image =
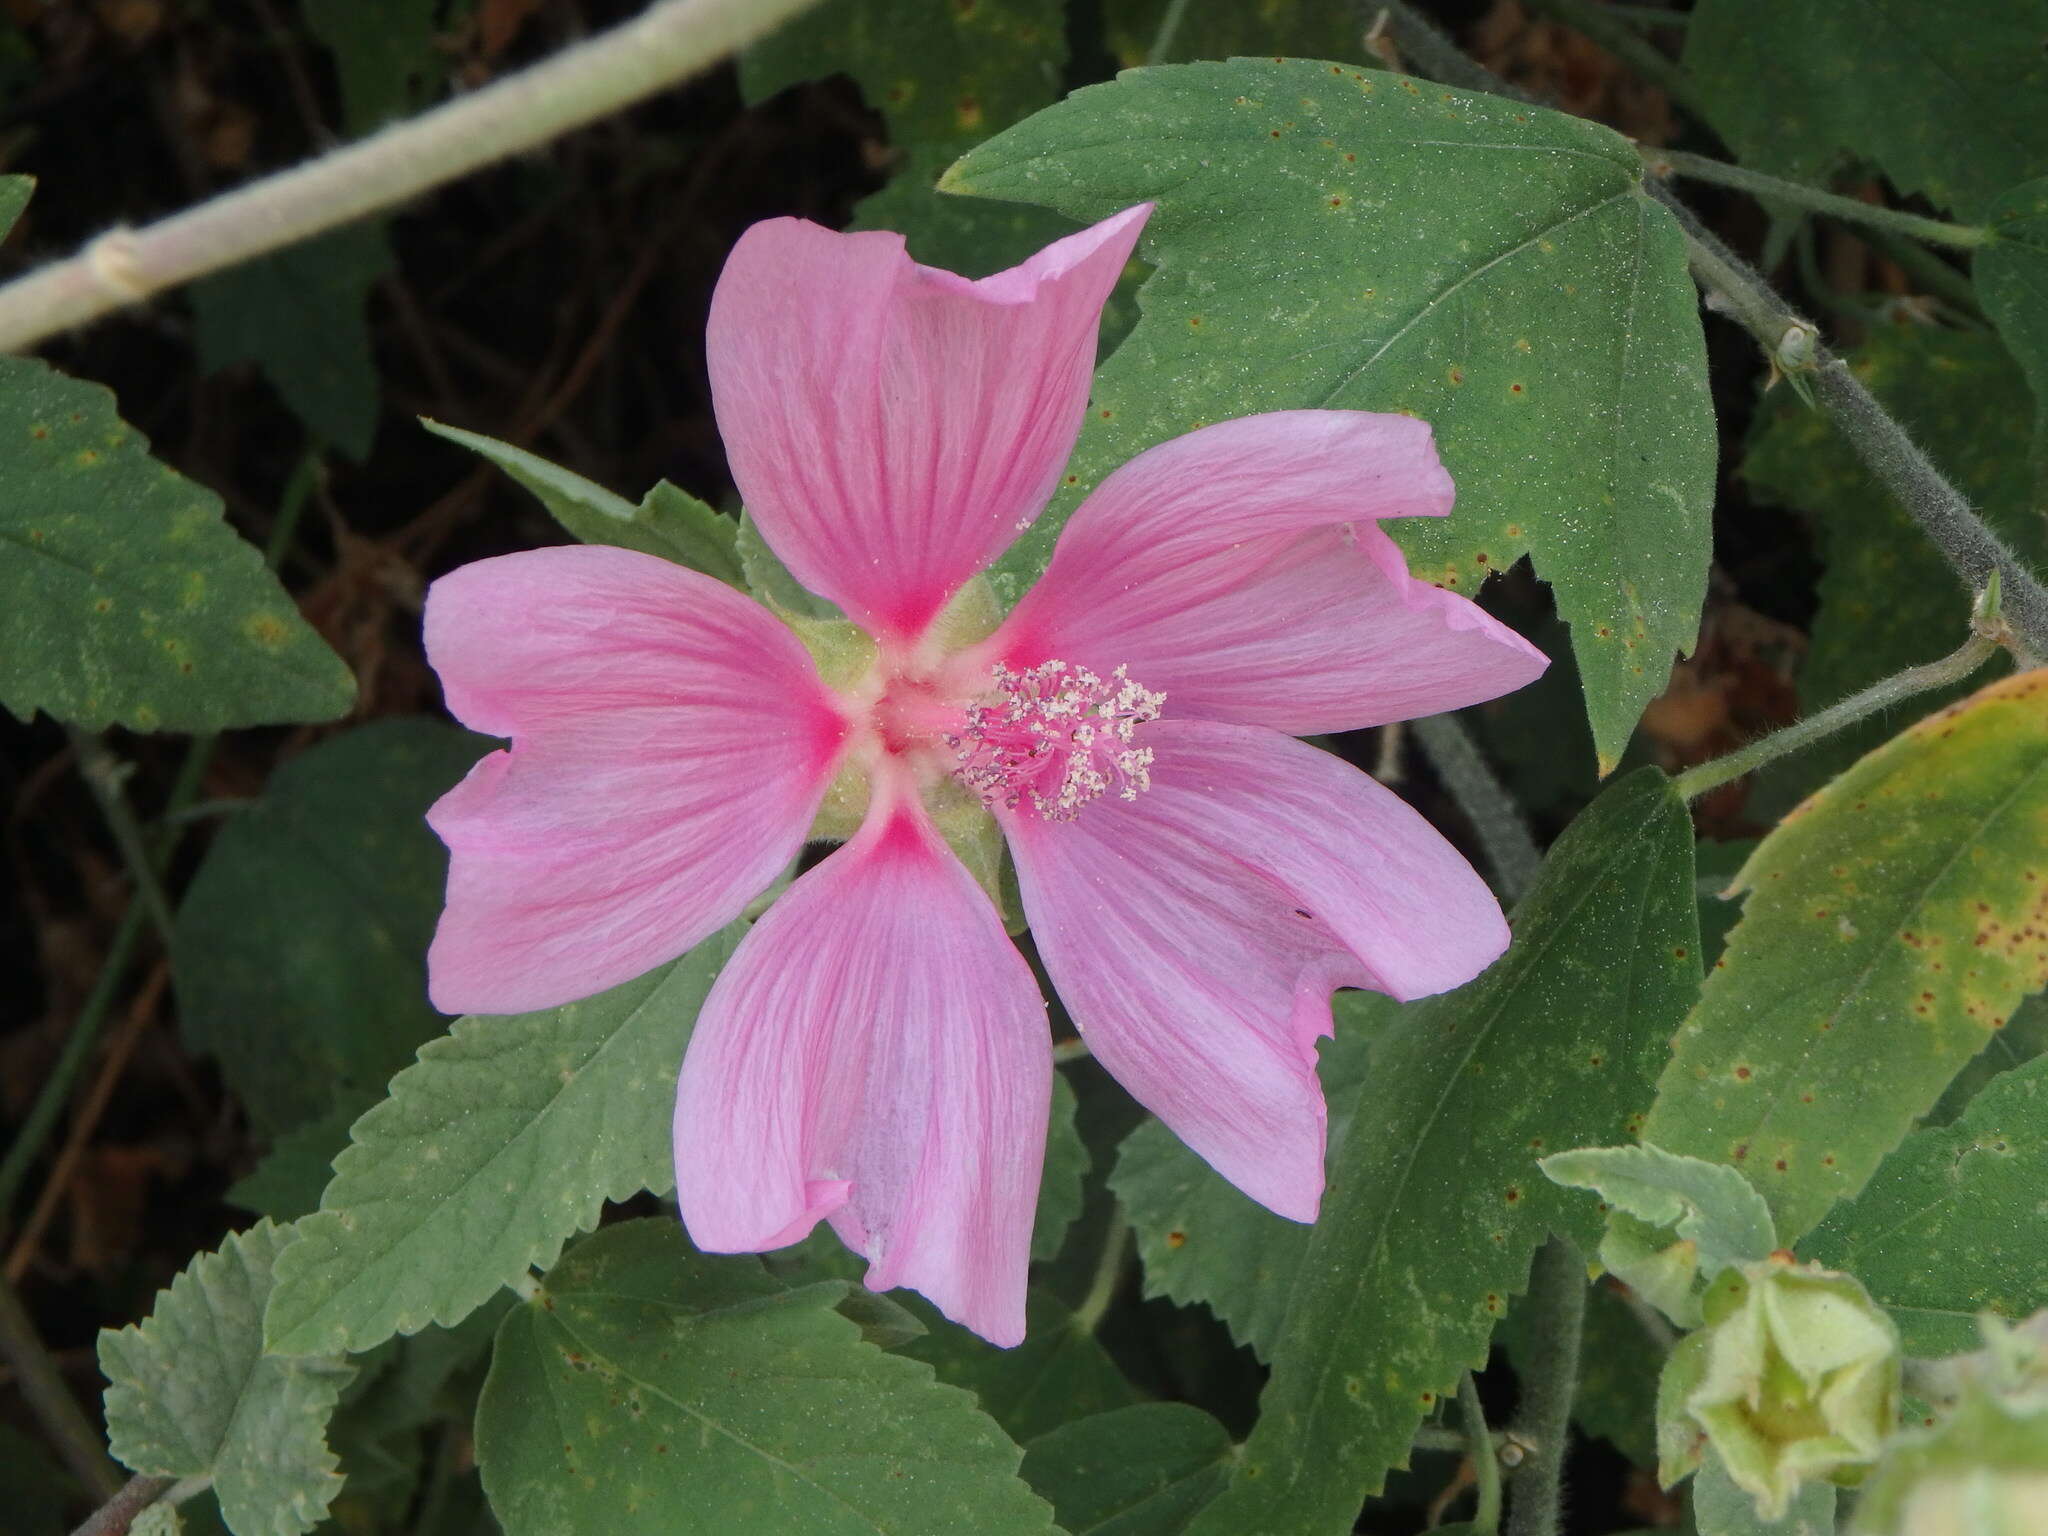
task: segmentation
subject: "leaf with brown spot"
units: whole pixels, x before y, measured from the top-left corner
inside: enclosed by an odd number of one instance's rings
[[[1676,1040],[1644,1137],[1674,1152],[1741,1165],[1765,1196],[1787,1242],[1813,1228],[1834,1201],[1853,1195],[2027,994],[2048,983],[2048,893],[2027,875],[2048,862],[2048,671],[2004,680],[1906,730],[1823,789],[1760,843],[1735,882],[1750,894],[1724,955]]]

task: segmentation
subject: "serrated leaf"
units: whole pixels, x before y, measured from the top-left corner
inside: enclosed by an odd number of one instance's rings
[[[1270,1360],[1283,1323],[1294,1278],[1309,1246],[1311,1228],[1275,1215],[1227,1183],[1157,1120],[1148,1120],[1123,1140],[1110,1183],[1137,1235],[1147,1296],[1166,1296],[1183,1305],[1204,1305],[1262,1360]],[[1334,998],[1335,1036],[1322,1049],[1319,1070],[1329,1114],[1326,1162],[1333,1161],[1351,1120],[1353,1107],[1368,1070],[1368,1054],[1375,1039],[1399,1022],[1402,1007],[1382,994],[1346,991]]]
[[[2048,672],[2012,677],[1913,726],[1815,795],[1760,843],[1738,880],[1749,892],[1743,914],[1675,1044],[1643,1139],[1679,1153],[1738,1165],[1770,1203],[1781,1243],[1796,1243],[1837,1200],[1854,1194],[2024,997],[2048,977]]]
[[[1836,1488],[1824,1482],[1809,1482],[1800,1488],[1781,1520],[1766,1520],[1758,1513],[1754,1499],[1732,1481],[1718,1457],[1709,1453],[1693,1483],[1692,1506],[1697,1536],[1833,1536],[1835,1529]]]
[[[1026,1448],[1021,1474],[1051,1505],[1062,1530],[1072,1536],[1179,1536],[1225,1482],[1235,1448],[1226,1429],[1207,1414],[1182,1403],[1144,1403],[1076,1419],[1032,1440]]]
[[[2038,1240],[2042,1193],[2048,1186],[2048,1059],[2037,1059],[1994,1080],[1954,1125],[1916,1132],[1887,1157],[1859,1196],[1838,1206],[1801,1246],[1801,1256],[1854,1274],[1895,1319],[1905,1352],[1923,1358],[1967,1351],[1977,1343],[1976,1316],[1985,1309],[2016,1320],[2048,1304],[2048,1249]]]
[[[266,1326],[269,1347],[287,1353],[359,1350],[434,1322],[449,1327],[536,1264],[550,1263],[570,1236],[595,1225],[604,1201],[672,1188],[671,1121],[675,1075],[699,1007],[739,935],[730,927],[671,964],[590,999],[535,1014],[461,1019],[391,1083],[391,1096],[357,1123],[318,1213],[299,1223],[300,1237],[282,1260]]]
[[[2043,176],[2006,191],[1991,204],[1985,219],[1996,237],[1973,255],[1972,277],[1985,312],[1995,323],[2025,373],[2035,404],[2036,437],[2034,455],[2037,483],[2048,483],[2048,178]]]
[[[1051,1292],[1034,1286],[1028,1295],[1025,1341],[1011,1349],[998,1348],[945,1318],[919,1296],[906,1293],[900,1300],[926,1327],[924,1336],[904,1345],[898,1352],[933,1366],[939,1381],[972,1391],[981,1406],[1015,1441],[1026,1442],[1077,1416],[1127,1406],[1138,1396],[1090,1330]]]
[[[1674,1155],[1654,1145],[1575,1149],[1547,1156],[1539,1164],[1547,1177],[1567,1187],[1596,1191],[1608,1203],[1655,1227],[1674,1229],[1677,1237],[1696,1246],[1701,1275],[1708,1279],[1728,1265],[1765,1258],[1777,1247],[1768,1206],[1739,1172],[1727,1165]]]
[[[262,1321],[277,1255],[292,1242],[292,1230],[264,1221],[196,1260],[162,1293],[144,1323],[100,1333],[99,1364],[107,1378],[106,1413],[111,1450],[136,1473],[173,1478],[209,1478],[234,1536],[296,1536],[318,1525],[342,1483],[324,1438],[328,1418],[354,1369],[335,1358],[283,1358],[262,1352]]]
[[[1050,1512],[1015,1474],[1020,1454],[963,1393],[932,1383],[928,1368],[861,1342],[857,1328],[834,1310],[844,1285],[830,1281],[784,1292],[753,1258],[709,1258],[692,1253],[675,1223],[654,1219],[610,1227],[575,1247],[503,1324],[477,1418],[477,1450],[492,1508],[509,1536],[664,1536],[679,1529],[796,1535],[885,1531],[894,1536],[1051,1533]]]
[[[1641,190],[1638,157],[1618,134],[1575,117],[1339,64],[1242,59],[1140,70],[1081,91],[967,154],[941,183],[951,191],[1037,202],[1089,221],[1148,198],[1157,204],[1140,250],[1157,268],[1141,291],[1141,321],[1098,372],[1088,420],[1061,496],[995,568],[1012,598],[1043,569],[1059,525],[1093,483],[1144,448],[1212,421],[1280,408],[1329,407],[1408,412],[1430,422],[1459,494],[1454,516],[1388,523],[1419,576],[1467,592],[1526,553],[1551,585],[1573,637],[1599,754],[1611,769],[1646,703],[1662,689],[1675,653],[1692,647],[1705,586],[1715,438],[1696,300],[1677,227]]]
[[[438,721],[384,720],[333,736],[276,771],[262,798],[225,821],[177,913],[172,950],[181,1029],[189,1046],[214,1057],[261,1133],[273,1137],[381,1089],[446,1022],[426,999],[425,955],[441,905],[448,855],[422,818],[429,805],[464,776],[489,743]]]
[[[1970,596],[1911,516],[1888,494],[1826,415],[1787,399],[1756,434],[1741,471],[1758,498],[1813,517],[1824,567],[1817,589],[1819,606],[1797,682],[1802,708],[1809,714],[1909,666],[1933,660],[1961,644],[1968,630]],[[1956,483],[1982,518],[2032,566],[2048,562],[2048,530],[2035,510],[2027,464],[2032,418],[2021,373],[1995,337],[1912,326],[1876,328],[1849,361],[1858,377]],[[1881,714],[1859,721],[1765,771],[1762,797],[1771,816],[1783,811],[1889,738],[1899,721]],[[1931,708],[1971,691],[1967,683],[1928,696],[1924,707]]]
[[[1631,1133],[1668,1039],[1699,985],[1690,817],[1663,775],[1646,769],[1616,783],[1559,838],[1517,914],[1509,953],[1468,987],[1407,1009],[1376,1049],[1297,1281],[1261,1410],[1230,1487],[1193,1527],[1204,1534],[1348,1532],[1361,1503],[1406,1456],[1416,1427],[1467,1368],[1478,1368],[1509,1298],[1524,1288],[1535,1248],[1554,1230],[1590,1249],[1599,1225],[1593,1205],[1544,1180],[1535,1160],[1547,1150]]]
[[[308,28],[332,53],[340,82],[345,124],[350,136],[360,136],[412,111],[423,100],[429,84],[446,68],[434,43],[437,0],[305,0],[303,11]]]
[[[534,495],[565,530],[582,542],[612,545],[656,555],[743,589],[746,585],[737,548],[739,524],[664,480],[649,490],[637,506],[590,480],[512,444],[421,417],[420,422],[428,431],[477,452]]]
[[[1047,1143],[1035,1214],[1031,1251],[1033,1261],[1048,1262],[1058,1255],[1070,1228],[1081,1213],[1084,1201],[1084,1184],[1092,1162],[1076,1125],[1077,1099],[1064,1074],[1055,1073]]]
[[[316,1210],[331,1175],[333,1159],[350,1144],[349,1128],[380,1099],[381,1094],[360,1092],[347,1095],[334,1108],[279,1135],[256,1168],[229,1188],[224,1198],[231,1204],[281,1222],[294,1221]]]
[[[191,291],[201,372],[209,374],[245,360],[257,363],[287,405],[317,437],[359,463],[369,455],[378,419],[380,390],[366,311],[370,290],[395,265],[382,222],[358,223],[237,265],[195,284]]]
[[[9,549],[0,566],[0,704],[25,721],[38,709],[85,728],[194,731],[333,718],[348,710],[356,689],[346,666],[307,624],[256,551],[222,521],[220,499],[149,456],[145,439],[117,417],[109,391],[64,377],[34,359],[0,358],[0,444],[14,444],[0,456],[0,543]]]
[[[2048,34],[2048,4],[2040,0],[1946,0],[1938,7],[1877,4],[1864,0],[1815,0],[1792,6],[1781,0],[1699,0],[1688,25],[1683,64],[1717,131],[1749,164],[1798,180],[1818,183],[1845,159],[1874,161],[1903,193],[1924,193],[1937,203],[1971,210],[2011,184],[2048,171],[2048,115],[2038,110],[2048,79],[2042,41]]]
[[[1070,222],[1035,208],[989,206],[940,197],[933,187],[946,166],[975,143],[1057,99],[1067,56],[1063,0],[830,0],[805,11],[741,55],[742,94],[755,103],[792,84],[842,73],[854,78],[868,104],[883,116],[899,158],[889,185],[857,206],[855,228],[899,230],[918,261],[977,277],[1014,265],[1074,228]]]

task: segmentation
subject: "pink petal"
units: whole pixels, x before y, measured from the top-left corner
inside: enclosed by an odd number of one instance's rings
[[[796,856],[832,774],[845,728],[801,643],[765,610],[722,583],[644,553],[600,546],[543,549],[470,564],[433,583],[426,602],[425,643],[453,714],[472,729],[512,739],[511,751],[491,754],[430,810],[428,820],[452,852],[445,909],[429,954],[430,994],[445,1012],[507,1013],[555,1006],[625,981],[682,952],[730,920]]]
[[[1329,995],[1338,986],[1374,988],[1404,1000],[1462,985],[1504,950],[1509,933],[1494,898],[1456,850],[1390,791],[1335,757],[1263,728],[1165,718],[1145,728],[1144,744],[1155,749],[1151,788],[1132,801],[1100,798],[1064,824],[1002,812],[1034,938],[1057,991],[1099,1061],[1196,1152],[1251,1197],[1293,1220],[1313,1220],[1322,1188],[1325,1109],[1315,1072],[1317,1039],[1333,1032]]]
[[[692,1241],[708,1252],[762,1251],[799,1240],[826,1215],[849,1245],[869,1257],[868,1287],[913,1286],[950,1317],[1005,1347],[1022,1340],[1030,1240],[1048,1119],[1052,1069],[1044,1007],[1029,967],[1010,943],[989,900],[938,838],[913,798],[876,809],[855,839],[796,882],[744,938],[704,1004],[680,1076],[675,1121],[678,1198]]]
[[[1242,418],[1199,430],[1142,453],[1106,479],[1063,529],[1052,564],[995,641],[1004,659],[1018,668],[1056,657],[1107,675],[1120,663],[1145,687],[1165,693],[1170,714],[1270,726],[1294,735],[1357,728],[1463,707],[1521,687],[1548,665],[1542,653],[1466,599],[1411,578],[1397,547],[1370,519],[1448,513],[1453,493],[1425,423],[1404,416],[1342,411],[1292,411]]]
[[[1048,498],[1078,433],[1094,362],[1099,311],[1131,252],[1151,205],[1141,205],[1052,244],[1018,267],[975,282],[912,262],[899,235],[883,232],[840,234],[788,217],[753,225],[736,244],[713,298],[706,344],[716,413],[735,479],[765,538],[804,586],[838,603],[879,637],[911,638],[920,632],[956,589],[1026,528]]]

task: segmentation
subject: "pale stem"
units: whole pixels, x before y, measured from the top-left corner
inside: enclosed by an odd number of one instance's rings
[[[1505,904],[1513,906],[1534,882],[1542,858],[1514,801],[1457,719],[1446,713],[1410,722],[1427,758],[1473,827]]]
[[[1985,244],[1996,237],[1988,227],[1956,224],[1902,212],[1686,152],[1642,146],[1638,152],[1649,173],[1661,177],[1677,176],[1741,190],[1763,200],[1775,201],[1929,243],[1967,249]]]
[[[1465,1432],[1469,1442],[1468,1454],[1473,1465],[1477,1482],[1477,1503],[1471,1526],[1479,1536],[1496,1536],[1502,1507],[1502,1483],[1499,1466],[1472,1373],[1468,1370],[1460,1376],[1459,1401]]]
[[[1553,1235],[1535,1255],[1530,1291],[1523,1305],[1532,1315],[1531,1343],[1516,1416],[1516,1436],[1529,1446],[1528,1457],[1516,1474],[1507,1536],[1559,1536],[1563,1469],[1569,1435],[1571,1407],[1576,1386],[1588,1279],[1584,1262],[1570,1242]]]
[[[1188,8],[1189,0],[1170,0],[1156,32],[1144,62],[1149,66],[1156,66],[1167,62],[1177,34]]]
[[[700,72],[805,8],[813,0],[660,0],[634,20],[471,94],[285,172],[267,177],[139,230],[117,228],[93,240],[75,257],[40,269],[0,288],[0,352],[18,351],[117,308],[404,202],[417,194],[592,122]]]
[[[71,1536],[126,1536],[137,1516],[168,1493],[175,1491],[172,1479],[138,1475],[131,1479],[105,1503],[74,1530]]]
[[[1075,1312],[1074,1321],[1080,1331],[1091,1334],[1098,1328],[1114,1297],[1121,1279],[1129,1241],[1129,1227],[1119,1203],[1111,1208],[1103,1246],[1089,1291]]]
[[[1926,692],[1958,683],[1972,673],[2001,648],[1995,639],[1975,634],[1949,657],[1896,673],[1836,704],[1738,750],[1678,774],[1672,784],[1682,799],[1690,800],[1785,755],[1796,752],[1868,716]]]

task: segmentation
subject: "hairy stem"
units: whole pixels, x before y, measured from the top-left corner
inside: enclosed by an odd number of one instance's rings
[[[0,351],[21,351],[54,334],[183,283],[401,203],[430,188],[542,143],[656,93],[708,67],[804,8],[812,0],[660,0],[640,16],[497,83],[290,170],[257,181],[139,230],[115,229],[90,242],[78,255],[0,287]]]
[[[1741,190],[1755,196],[1933,244],[1969,249],[1996,238],[1988,227],[1956,224],[1906,213],[1683,151],[1643,147],[1638,150],[1649,173],[1662,177],[1677,176]]]
[[[1664,185],[1651,178],[1645,190],[1672,212],[1684,233],[1695,277],[1762,345],[1773,361],[1816,373],[1815,392],[1855,447],[1973,592],[1982,590],[1994,568],[2002,580],[2007,621],[2023,652],[2048,658],[2048,590],[1981,519],[1859,382],[1818,343],[1818,328],[1792,311],[1760,275],[1725,247]],[[1391,0],[1386,9],[1397,40],[1427,74],[1455,86],[1530,99],[1475,62],[1403,0]]]
[[[1997,640],[1974,634],[1963,646],[1944,659],[1901,671],[1825,709],[1731,753],[1677,774],[1673,786],[1683,799],[1690,800],[1785,755],[1795,752],[1869,716],[1917,695],[1959,682],[1975,671],[2000,648]]]
[[[1499,1462],[1493,1447],[1474,1379],[1469,1370],[1460,1375],[1459,1403],[1477,1483],[1477,1503],[1471,1524],[1478,1536],[1497,1536],[1502,1505],[1502,1484]]]
[[[130,769],[115,758],[101,737],[74,727],[67,729],[81,775],[94,796],[135,889],[136,897],[168,945],[172,927],[171,909],[164,892],[141,825],[127,801],[124,785]]]
[[[1542,858],[1511,795],[1499,781],[1460,722],[1447,714],[1415,720],[1412,727],[1431,765],[1472,824],[1504,902],[1512,907],[1533,883]]]
[[[135,1518],[174,1487],[171,1479],[157,1477],[137,1476],[132,1478],[74,1531],[71,1536],[126,1536]]]
[[[1557,1536],[1561,1530],[1562,1476],[1578,1367],[1588,1280],[1583,1259],[1568,1241],[1554,1236],[1537,1252],[1532,1270],[1530,1293],[1523,1304],[1533,1316],[1532,1344],[1516,1417],[1516,1436],[1530,1446],[1528,1457],[1516,1474],[1507,1530],[1509,1536]]]
[[[0,1278],[0,1355],[14,1371],[16,1386],[71,1472],[96,1498],[109,1499],[121,1486],[121,1474],[103,1449],[99,1433],[71,1393],[12,1286]]]
[[[1678,217],[1696,279],[1783,365],[1809,377],[1819,404],[1828,411],[1853,448],[1920,527],[1970,591],[1982,591],[1995,569],[2001,578],[2005,618],[2023,651],[2048,657],[2048,590],[1971,508],[1966,498],[1952,485],[1840,359],[1818,344],[1818,328],[1788,307],[1748,265],[1730,251],[1664,189],[1653,182],[1648,189]]]

